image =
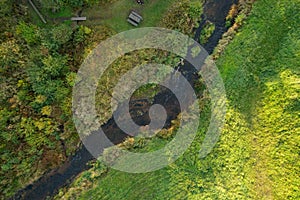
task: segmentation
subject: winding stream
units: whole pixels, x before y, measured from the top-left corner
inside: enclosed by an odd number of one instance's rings
[[[29,185],[25,188],[17,192],[11,199],[17,199],[40,200],[55,196],[60,188],[67,186],[71,183],[78,174],[90,168],[87,163],[95,158],[83,147],[74,154],[76,155],[70,157],[66,163],[65,163],[57,169],[43,176],[32,184]],[[209,39],[207,43],[203,45],[209,54],[211,54],[218,43],[222,36],[227,30],[225,26],[225,19],[230,8],[233,3],[237,3],[238,0],[207,0],[204,4],[204,14],[201,16],[202,20],[196,31],[194,39],[198,40],[204,25],[207,20],[215,24],[215,29],[212,35]],[[160,104],[165,107],[168,116],[165,127],[170,127],[171,121],[177,117],[180,111],[179,103],[173,94],[168,89],[164,89],[156,95],[153,103],[152,103],[146,99],[135,100],[130,102],[130,110],[132,115],[132,119],[139,125],[146,125],[150,122],[148,111],[152,104]],[[113,118],[111,118],[108,122],[101,127],[109,139],[115,144],[122,142],[128,135],[118,128]],[[192,71],[187,62],[184,66],[179,67],[179,71],[181,71],[192,86],[199,78],[196,71]],[[142,111],[143,115],[134,114],[138,112]]]

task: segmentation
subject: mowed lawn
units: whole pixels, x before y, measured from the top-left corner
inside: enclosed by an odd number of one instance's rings
[[[135,0],[119,0],[111,4],[104,6],[95,6],[91,8],[88,8],[83,11],[82,16],[86,16],[88,20],[82,23],[84,25],[98,25],[100,24],[108,26],[117,32],[125,31],[134,28],[134,27],[127,22],[127,18],[131,10],[134,10],[141,14],[144,20],[141,23],[139,27],[147,27],[156,26],[159,22],[163,15],[173,3],[175,3],[179,0],[145,0],[145,4],[141,5],[137,4]]]

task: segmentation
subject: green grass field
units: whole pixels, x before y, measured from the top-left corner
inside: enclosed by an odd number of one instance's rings
[[[86,25],[92,25],[103,24],[108,26],[118,32],[128,30],[134,27],[127,22],[127,18],[131,10],[136,10],[142,15],[144,19],[141,23],[139,27],[147,27],[156,26],[162,17],[162,16],[167,10],[171,5],[177,1],[171,0],[166,0],[162,1],[158,0],[146,0],[144,5],[138,5],[135,1],[131,0],[119,0],[112,4],[109,4],[103,7],[99,6],[94,6],[83,11],[82,16],[87,16],[88,20],[81,24]]]
[[[192,145],[182,157],[170,166],[155,172],[143,174],[129,174],[113,170],[109,170],[106,174],[92,181],[94,185],[92,189],[81,191],[80,199],[220,199],[300,199],[300,163],[299,154],[300,130],[299,125],[300,105],[299,101],[300,89],[300,39],[299,35],[300,7],[299,1],[281,0],[263,0],[255,3],[251,14],[244,25],[234,39],[228,46],[216,63],[220,70],[225,83],[228,99],[228,110],[225,127],[218,143],[211,154],[204,159],[198,159],[199,144],[204,135],[209,122],[209,106],[205,106],[202,113],[198,136]],[[161,139],[153,139],[153,144],[162,144]],[[78,192],[72,195],[78,196]]]

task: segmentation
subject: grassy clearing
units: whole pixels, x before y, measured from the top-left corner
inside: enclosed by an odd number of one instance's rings
[[[89,26],[98,24],[102,24],[106,25],[110,27],[117,32],[125,31],[134,28],[133,26],[129,24],[126,20],[131,10],[136,10],[142,15],[144,19],[141,23],[139,27],[148,27],[155,26],[159,23],[162,18],[164,14],[172,4],[175,4],[179,0],[173,1],[175,0],[166,0],[162,1],[158,0],[146,0],[144,5],[139,5],[133,0],[119,0],[112,4],[108,4],[103,6],[94,6],[85,10],[82,14],[83,16],[87,16],[88,20],[82,23],[84,25],[89,25]]]
[[[49,10],[48,9],[44,11],[48,17],[52,18],[65,17],[71,17],[73,16],[73,12],[72,8],[68,7],[64,7],[62,8],[58,11],[57,12],[53,12]]]

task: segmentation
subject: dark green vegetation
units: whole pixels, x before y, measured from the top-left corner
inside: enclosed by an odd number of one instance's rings
[[[212,23],[211,22],[207,22],[204,26],[199,39],[200,39],[200,43],[202,44],[205,44],[208,40],[214,31],[215,29],[215,25]]]
[[[77,69],[84,53],[84,48],[93,42],[105,38],[112,32],[104,28],[96,34],[86,27],[80,26],[72,26],[66,23],[49,23],[41,27],[31,22],[37,20],[30,17],[35,14],[29,11],[27,5],[8,0],[1,1],[0,10],[2,20],[0,34],[0,83],[1,87],[0,98],[0,134],[1,145],[0,149],[1,159],[0,184],[1,190],[0,194],[1,198],[10,196],[19,189],[30,183],[46,172],[62,164],[67,158],[72,153],[78,148],[79,140],[72,121],[71,104],[71,92]],[[73,10],[73,7],[63,8]]]
[[[256,1],[250,15],[231,43],[226,48],[224,52],[216,62],[223,76],[228,98],[228,110],[226,124],[220,139],[212,153],[204,159],[198,159],[200,144],[209,122],[209,96],[201,100],[202,106],[201,126],[197,137],[194,143],[180,159],[170,166],[155,172],[144,174],[129,174],[113,170],[108,170],[98,166],[82,174],[65,195],[66,200],[80,196],[80,199],[92,198],[99,199],[254,199],[300,199],[300,193],[300,161],[299,157],[300,145],[300,121],[299,117],[300,111],[299,97],[300,93],[300,80],[299,75],[300,57],[299,28],[298,23],[300,19],[299,11],[300,7],[299,1],[275,0]],[[158,136],[141,148],[148,150],[154,149],[164,144],[165,140]],[[128,140],[126,148],[135,148],[140,141]],[[241,16],[237,18],[239,25],[245,16]]]

